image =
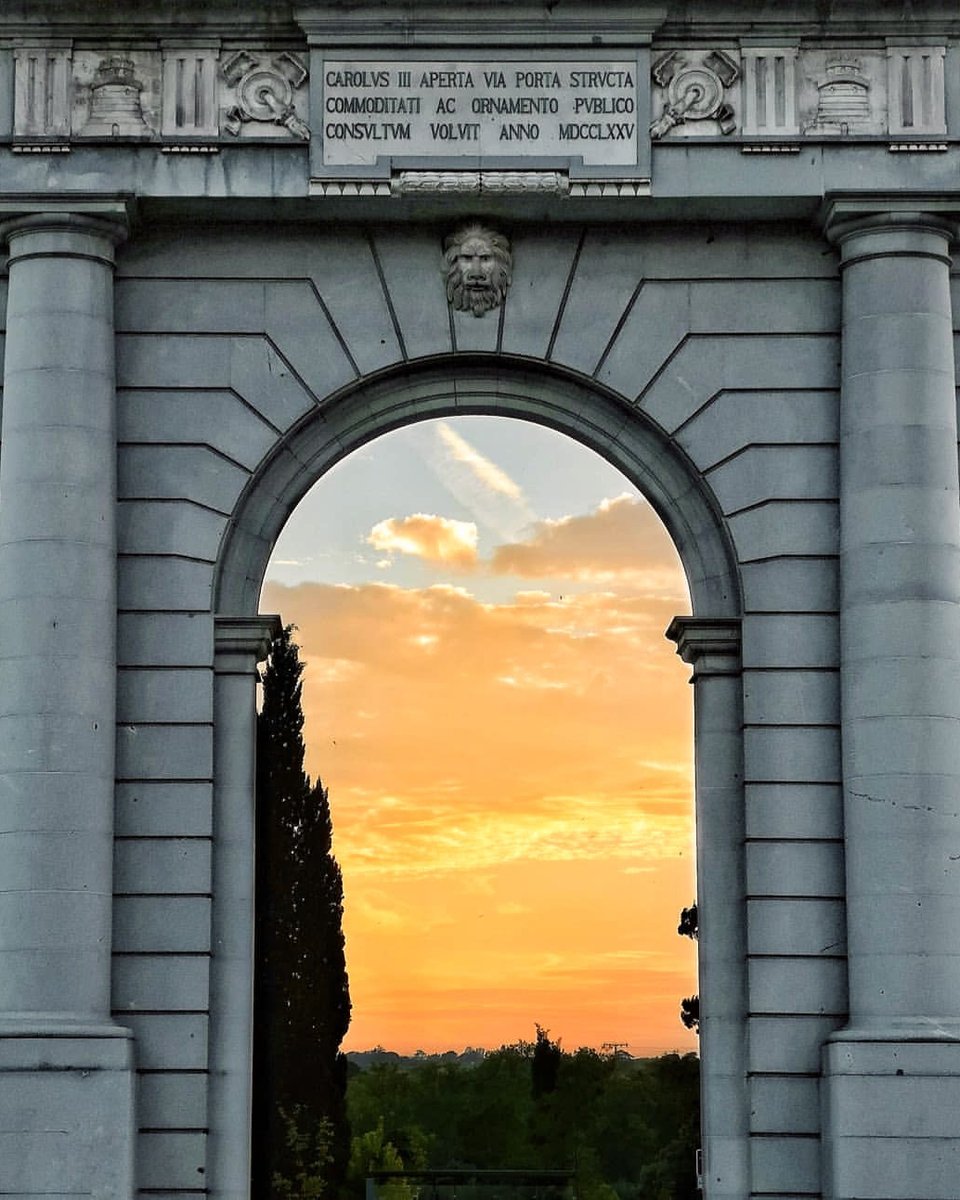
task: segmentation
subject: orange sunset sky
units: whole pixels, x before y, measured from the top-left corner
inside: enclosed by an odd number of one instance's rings
[[[635,1055],[696,1048],[696,1039],[678,1020],[679,999],[695,990],[695,946],[675,933],[680,908],[694,899],[690,674],[662,633],[672,617],[690,607],[674,546],[651,508],[623,476],[593,452],[550,430],[502,418],[462,417],[422,423],[384,436],[335,466],[300,504],[277,543],[260,606],[296,623],[304,660],[307,769],[328,786],[345,891],[345,929],[353,1011],[346,1049],[443,1050],[532,1039],[538,1022],[570,1048],[624,1042]]]

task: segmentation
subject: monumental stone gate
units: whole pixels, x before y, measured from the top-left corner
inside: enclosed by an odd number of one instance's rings
[[[687,570],[695,614],[670,626],[695,688],[705,1196],[709,1199],[949,1200],[960,1195],[960,554],[952,251],[960,210],[960,13],[954,3],[881,0],[450,0],[5,0],[0,9],[0,167],[5,335],[0,472],[0,1195],[24,1198],[249,1197],[255,669],[277,619],[257,615],[260,581],[275,538],[298,499],[334,461],[386,430],[429,416],[479,411],[540,421],[597,449],[645,492],[670,530]]]

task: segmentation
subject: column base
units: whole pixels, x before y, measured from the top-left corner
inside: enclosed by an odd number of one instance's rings
[[[842,1030],[823,1048],[822,1108],[823,1200],[955,1200],[960,1172],[960,1140],[957,1136],[957,1114],[960,1109],[960,1042],[932,1038],[928,1040],[873,1034],[873,1040],[867,1040],[867,1030],[851,1030],[849,1039]]]
[[[132,1200],[134,1193],[135,1077],[132,1034],[118,1026],[74,1025],[64,1021],[48,1022],[7,1017],[0,1026],[0,1196],[64,1198],[90,1196],[102,1200]]]

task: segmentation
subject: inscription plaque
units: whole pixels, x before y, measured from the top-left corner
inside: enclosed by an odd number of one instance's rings
[[[636,60],[386,61],[326,61],[322,71],[322,161],[325,168],[373,167],[383,157],[425,158],[454,157],[580,159],[585,167],[638,167],[638,73]]]

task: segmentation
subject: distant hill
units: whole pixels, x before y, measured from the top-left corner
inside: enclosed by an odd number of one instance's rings
[[[412,1070],[427,1064],[448,1064],[467,1067],[474,1066],[483,1061],[489,1051],[480,1047],[468,1047],[459,1053],[453,1050],[436,1053],[427,1053],[420,1050],[411,1055],[404,1055],[378,1046],[369,1050],[347,1052],[346,1056],[353,1069],[362,1071],[379,1064],[392,1064],[403,1070]],[[640,1064],[647,1059],[636,1059],[625,1051],[617,1050],[617,1058],[621,1061]]]
[[[389,1063],[397,1066],[401,1069],[413,1069],[429,1063],[445,1063],[463,1066],[473,1066],[482,1061],[488,1052],[484,1048],[470,1047],[459,1053],[452,1050],[430,1054],[420,1050],[411,1055],[402,1055],[379,1046],[369,1050],[349,1052],[346,1055],[348,1062],[360,1070],[365,1070],[375,1065]]]

